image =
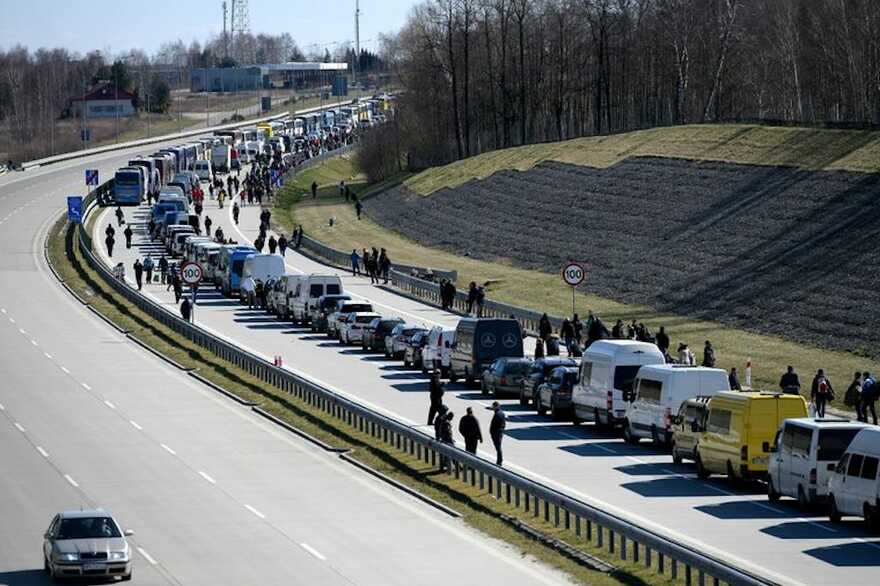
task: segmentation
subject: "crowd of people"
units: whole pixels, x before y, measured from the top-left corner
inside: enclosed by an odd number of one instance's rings
[[[371,284],[387,284],[389,280],[389,274],[392,264],[389,256],[385,248],[378,249],[374,246],[368,251],[365,247],[360,255],[356,249],[353,249],[350,256],[351,268],[353,276],[363,275],[369,276],[371,280]]]

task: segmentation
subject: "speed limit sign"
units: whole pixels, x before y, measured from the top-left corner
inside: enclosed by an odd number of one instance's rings
[[[184,283],[192,286],[197,285],[202,280],[203,276],[202,268],[197,263],[191,262],[187,262],[181,266],[181,277]]]
[[[586,279],[586,272],[582,265],[573,262],[566,265],[563,269],[562,275],[565,283],[574,287],[579,285]]]

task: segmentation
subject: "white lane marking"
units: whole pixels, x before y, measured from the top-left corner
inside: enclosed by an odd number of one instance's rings
[[[45,458],[49,458],[49,454],[41,447],[40,446],[36,446],[36,450]]]
[[[175,451],[166,445],[164,444],[160,444],[161,447],[166,451],[172,455],[177,455]]]
[[[16,422],[14,422],[14,425],[20,432],[25,433],[26,430],[25,429],[20,423]]]
[[[61,370],[67,374],[70,374],[70,372],[66,367],[62,366],[61,365]]]
[[[115,410],[116,408],[116,406],[111,402],[107,400],[104,400],[104,404],[110,408]]]
[[[31,344],[36,347],[38,346],[38,342],[37,341],[32,339],[31,341],[30,339]]]
[[[300,543],[300,546],[309,553],[316,558],[322,561],[326,561],[326,557],[312,547],[305,543]]]
[[[1,311],[4,315],[7,314],[7,310],[4,308],[0,308],[0,313]]]
[[[90,386],[86,383],[82,382],[81,385],[83,388],[89,391],[91,391],[92,390]]]
[[[243,506],[260,519],[265,519],[266,517],[265,515],[250,505],[246,504]]]
[[[216,484],[216,481],[210,476],[204,472],[202,471],[198,471],[198,474],[211,484]]]
[[[74,487],[78,489],[79,485],[70,475],[66,474],[64,475],[65,479]]]
[[[15,318],[9,317],[9,322],[14,324],[17,322],[13,319]]]
[[[152,565],[156,565],[157,561],[148,554],[143,548],[139,547],[137,547],[137,551]]]
[[[0,411],[5,411],[5,407],[4,407],[1,402],[0,405]]]
[[[44,352],[45,357],[50,360],[54,359],[53,358],[52,355],[46,352]]]
[[[130,424],[135,428],[140,431],[144,430],[143,429],[139,424],[132,420],[129,420]]]
[[[19,329],[18,331],[23,335],[27,335],[27,333],[24,329],[20,328]]]

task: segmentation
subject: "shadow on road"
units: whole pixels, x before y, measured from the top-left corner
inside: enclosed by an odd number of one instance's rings
[[[32,570],[22,570],[16,571],[0,572],[0,584],[7,586],[19,586],[48,585],[53,584],[44,571],[39,569]]]
[[[829,564],[840,567],[880,567],[880,540],[871,542],[860,542],[844,544],[806,550],[804,553]]]
[[[695,507],[697,510],[723,520],[768,519],[775,519],[798,518],[803,516],[801,512],[792,507],[772,505],[763,500],[726,502],[712,505],[704,505]],[[737,497],[741,494],[738,490]]]
[[[760,529],[764,533],[782,539],[828,539],[861,538],[869,537],[861,524],[857,522],[850,523],[832,524],[826,520],[817,519],[816,521],[794,521]],[[880,556],[880,550],[875,550],[875,556]]]

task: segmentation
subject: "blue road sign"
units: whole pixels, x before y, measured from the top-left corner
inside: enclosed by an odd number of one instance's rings
[[[81,196],[70,196],[67,198],[68,210],[68,219],[71,223],[75,223],[77,224],[81,222],[83,197]]]
[[[85,180],[87,186],[99,186],[99,173],[97,169],[85,169]]]

